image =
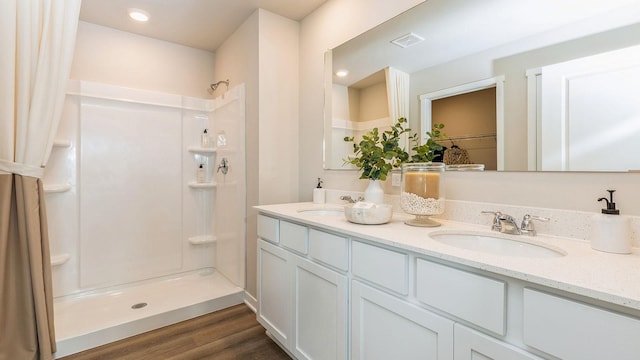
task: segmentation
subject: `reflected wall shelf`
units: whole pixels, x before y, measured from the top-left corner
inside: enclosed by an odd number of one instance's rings
[[[217,150],[216,148],[212,148],[194,147],[189,147],[188,150],[190,152],[198,154],[203,154],[208,155],[215,154]]]
[[[216,243],[217,239],[215,236],[209,235],[204,235],[202,236],[196,236],[188,238],[188,241],[193,245],[200,245]]]
[[[57,255],[51,256],[51,266],[59,266],[65,263],[70,259],[70,255],[68,254],[59,254],[61,255]]]
[[[210,182],[200,183],[193,181],[191,182],[189,182],[188,185],[190,188],[197,189],[212,189],[216,187],[218,183],[214,182]]]
[[[70,191],[72,187],[71,184],[52,184],[50,185],[44,185],[44,192],[48,194],[51,193],[61,193]]]

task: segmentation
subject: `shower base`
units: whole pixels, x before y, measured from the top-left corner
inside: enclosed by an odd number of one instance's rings
[[[244,290],[234,285],[222,275],[213,269],[205,269],[195,272],[186,273],[171,277],[143,282],[124,287],[112,288],[102,291],[68,296],[54,299],[55,328],[57,343],[56,359],[128,337],[175,323],[238,304],[244,302]]]

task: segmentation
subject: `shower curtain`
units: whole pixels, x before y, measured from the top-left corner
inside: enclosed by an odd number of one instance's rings
[[[0,295],[0,360],[51,359],[55,348],[50,259],[42,177],[52,146],[62,108],[67,80],[69,76],[80,8],[80,0],[2,0],[0,4],[0,48],[4,52],[0,59]]]

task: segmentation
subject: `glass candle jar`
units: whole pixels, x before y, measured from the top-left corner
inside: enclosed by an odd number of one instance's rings
[[[415,218],[405,222],[407,225],[429,227],[440,226],[440,223],[429,218],[430,216],[442,214],[444,212],[445,200],[444,178],[445,166],[443,163],[433,163],[410,163],[402,165],[401,200],[401,206],[404,212],[416,216]]]

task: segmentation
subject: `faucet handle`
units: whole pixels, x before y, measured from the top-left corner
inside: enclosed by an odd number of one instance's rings
[[[501,231],[501,226],[500,219],[502,215],[503,214],[499,211],[481,211],[481,213],[486,214],[490,214],[494,215],[493,221],[492,222],[492,226],[491,230],[494,231]]]
[[[526,233],[530,236],[534,236],[536,235],[536,231],[534,225],[533,220],[544,222],[546,222],[550,221],[550,218],[546,217],[539,216],[526,214],[523,218],[521,225],[521,232]]]

